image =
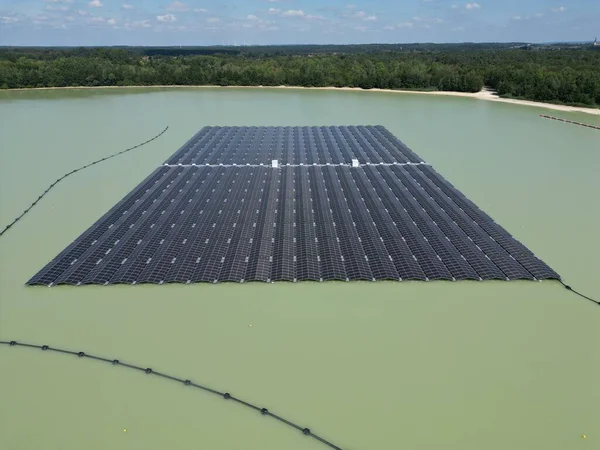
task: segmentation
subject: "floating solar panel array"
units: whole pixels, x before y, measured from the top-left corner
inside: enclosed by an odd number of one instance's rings
[[[464,280],[557,279],[561,277],[495,222],[383,127],[206,127],[30,280],[28,285],[203,282],[366,280]]]
[[[351,126],[349,127],[205,127],[189,141],[166,162],[171,165],[207,165],[271,165],[272,160],[277,160],[281,165],[350,164],[354,158],[364,163],[394,163],[423,162],[409,148],[382,126]]]

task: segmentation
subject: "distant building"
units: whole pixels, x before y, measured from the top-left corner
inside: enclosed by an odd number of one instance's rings
[[[532,45],[530,44],[523,44],[525,45],[519,45],[509,47],[512,49],[531,50],[532,49]]]
[[[594,41],[593,46],[597,48],[600,47],[600,42],[597,41],[597,36]]]

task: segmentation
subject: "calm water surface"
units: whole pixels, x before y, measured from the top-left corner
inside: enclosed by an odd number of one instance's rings
[[[579,290],[600,298],[600,132],[538,118],[543,109],[465,99],[379,93],[241,89],[157,90],[0,92],[0,225],[8,223],[58,176],[89,161],[133,145],[171,127],[163,137],[145,147],[76,174],[57,186],[28,216],[0,239],[0,340],[17,340],[72,348],[153,368],[233,393],[307,426],[345,449],[559,450],[600,448],[600,309],[551,282],[457,282],[256,284],[27,288],[23,284],[204,125],[323,125],[380,124],[387,127]],[[319,450],[323,445],[252,411],[170,382],[88,360],[20,348],[0,347],[0,449],[204,449]],[[600,125],[600,118],[582,114],[548,112],[553,115]]]

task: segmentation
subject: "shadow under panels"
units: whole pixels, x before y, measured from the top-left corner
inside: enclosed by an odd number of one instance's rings
[[[560,279],[559,275],[515,239],[383,127],[205,127],[167,161],[32,278],[28,285],[167,283],[330,280],[463,280]],[[278,167],[272,167],[272,160],[278,160]],[[352,165],[353,158],[359,161],[358,167]]]

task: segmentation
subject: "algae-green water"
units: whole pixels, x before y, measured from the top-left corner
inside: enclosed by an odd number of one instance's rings
[[[239,396],[309,428],[344,449],[545,450],[595,449],[600,446],[600,308],[566,291],[556,282],[384,282],[54,287],[25,287],[24,283],[205,125],[384,125],[577,289],[600,298],[600,132],[540,118],[543,109],[469,99],[383,93],[252,89],[122,89],[0,93],[0,226],[10,222],[60,175],[88,162],[145,141],[169,125],[169,132],[146,146],[73,175],[54,188],[27,216],[0,238],[0,339],[52,345],[114,358],[184,378]],[[205,449],[324,450],[324,445],[254,411],[173,382],[96,361],[19,347],[0,346],[0,449]],[[553,115],[600,125],[600,118],[583,114],[548,112]]]

